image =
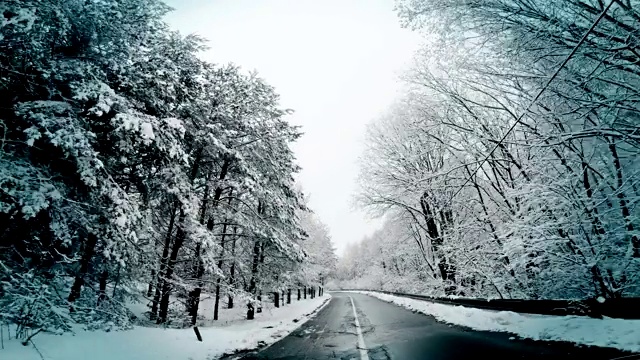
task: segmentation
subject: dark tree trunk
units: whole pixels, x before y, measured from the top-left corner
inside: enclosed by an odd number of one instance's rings
[[[254,243],[252,265],[251,276],[249,284],[248,292],[255,295],[256,291],[256,284],[258,272],[258,268],[260,251],[260,241],[255,241]],[[247,319],[251,320],[254,319],[254,313],[255,311],[252,303],[250,301],[248,304]]]
[[[153,293],[153,283],[156,277],[155,269],[152,269],[151,272],[151,278],[148,285],[148,289],[146,295],[149,299]]]
[[[304,299],[307,299],[307,289],[306,285],[303,289],[304,293]]]
[[[251,277],[248,292],[254,294],[256,293],[256,285],[258,269],[260,250],[260,243],[259,241],[255,241],[254,245],[252,266]]]
[[[192,327],[196,325],[200,298],[202,290],[202,283],[201,279],[204,274],[204,266],[201,255],[201,243],[197,243],[194,254],[195,263],[193,267],[193,274],[196,281],[196,287],[189,291],[187,301],[187,312],[190,318]],[[210,175],[207,178],[207,185],[205,186],[200,213],[199,224],[204,225],[207,209],[209,190],[208,184]],[[208,227],[211,231],[212,225],[211,223],[211,228]]]
[[[106,291],[109,274],[109,272],[105,269],[101,272],[99,280],[99,289],[98,293],[97,304],[98,306],[104,301],[107,299]]]
[[[113,299],[117,298],[116,297],[116,293],[120,280],[120,273],[121,267],[119,263],[117,267],[116,275],[113,287],[112,296]]]
[[[188,313],[192,326],[195,326],[197,322],[197,318],[198,312],[199,302],[201,294],[201,287],[197,287],[189,292],[187,301]]]
[[[220,279],[217,279],[217,282],[215,292],[214,312],[214,321],[217,321],[219,318],[219,311],[220,291]]]
[[[301,299],[301,290],[299,287],[297,290],[297,300],[300,301]]]
[[[190,305],[189,310],[192,320],[192,326],[196,323],[202,284],[201,278],[204,274],[204,266],[201,254],[201,244],[198,244],[196,248],[196,281],[197,287],[190,292],[188,304]],[[200,217],[200,223],[203,224],[206,216],[208,194],[209,190],[208,185],[209,178],[207,178],[207,185],[205,188],[205,192]],[[220,293],[220,280],[218,277],[216,287],[216,295],[214,307],[214,320],[218,320],[219,303]],[[223,162],[218,179],[222,181],[225,179],[228,172],[230,161],[226,159]],[[222,187],[218,187],[214,192],[213,203],[213,207],[217,207],[219,201],[223,191]],[[225,224],[222,237],[222,250],[221,259],[218,264],[218,268],[222,269],[222,257],[224,253],[224,240],[226,229],[226,222]],[[212,232],[214,225],[214,221],[210,218],[207,225],[208,230]],[[232,200],[229,197],[229,202]]]
[[[178,202],[176,200],[172,209],[171,214],[169,225],[165,239],[162,256],[160,260],[160,268],[157,274],[155,293],[153,298],[151,311],[150,316],[151,321],[157,318],[159,302],[160,302],[161,292],[163,285],[163,277],[166,270],[166,265],[168,260],[173,230],[175,222],[176,211],[178,206]]]
[[[262,244],[259,240],[254,242],[253,255],[252,268],[249,288],[249,292],[255,295],[256,291],[257,291],[256,286],[257,277],[258,273],[258,266],[261,261],[261,252]],[[258,203],[257,213],[260,215],[263,213],[263,207],[261,202]],[[262,257],[262,262],[264,259],[264,254]]]
[[[276,308],[279,308],[280,307],[279,300],[279,294],[280,296],[279,292],[275,291],[277,292],[272,293],[274,294],[274,304]]]
[[[225,252],[225,243],[227,227],[227,223],[226,220],[223,226],[221,238],[221,248],[220,259],[218,262],[218,269],[222,270],[223,263],[223,259]],[[218,320],[219,307],[220,297],[220,284],[221,280],[219,277],[216,281],[216,288],[214,308],[214,320]],[[215,195],[219,198],[218,194]]]
[[[159,307],[159,314],[157,323],[165,323],[167,319],[170,296],[172,288],[171,283],[179,252],[185,241],[186,237],[186,233],[184,229],[185,217],[184,210],[180,208],[180,215],[179,224],[177,231],[176,238],[172,247],[170,256],[167,262],[165,275],[163,280],[161,297]]]
[[[234,226],[233,231],[233,235],[231,253],[231,260],[230,269],[229,282],[230,288],[233,288],[235,281],[235,252],[236,244],[237,236],[236,238],[237,231],[237,227]],[[233,300],[233,295],[230,293],[228,296],[228,309],[232,309],[234,305]]]
[[[428,202],[428,195],[425,191],[420,199],[420,204],[426,224],[428,234],[431,239],[434,253],[438,254],[444,242],[444,240],[438,229],[437,224],[435,220],[436,214]],[[449,264],[444,254],[440,254],[440,259],[438,259],[438,268],[445,287],[445,294],[449,295],[453,294],[455,287],[455,267]],[[451,211],[440,212],[441,219],[446,222],[453,221]]]
[[[591,268],[592,277],[594,285],[598,294],[608,298],[612,297],[609,289],[605,283],[603,274],[597,264],[594,264]],[[592,208],[586,207],[585,212],[590,218],[595,235],[600,241],[606,233],[599,218],[598,209],[592,201],[593,206]],[[589,199],[592,200],[593,194],[593,189],[589,180],[588,165],[584,160],[581,164],[583,175],[583,186]],[[594,248],[589,236],[585,236],[585,238],[592,254],[595,255],[596,251]]]
[[[427,228],[427,232],[432,241],[432,244],[434,248],[434,251],[436,251],[438,247],[442,245],[442,239],[440,238],[436,223],[434,214],[431,209],[428,203],[428,196],[426,192],[425,192],[420,199],[420,203],[423,214],[426,224]]]
[[[626,195],[622,188],[624,183],[624,178],[620,161],[616,146],[614,141],[610,139],[609,148],[613,158],[613,161],[616,172],[617,186],[617,196],[618,198],[622,216],[631,241],[632,255],[635,258],[640,258],[640,238],[635,234],[634,229],[633,221],[630,216],[630,212]]]
[[[221,279],[218,277],[216,280],[215,296],[214,305],[214,321],[217,321],[219,317],[220,289],[220,283]],[[223,263],[222,257],[224,256],[225,235],[226,229],[226,222],[223,226],[223,233],[221,237],[221,250],[220,259],[217,265],[218,269],[222,269]]]
[[[88,273],[90,262],[94,255],[97,242],[97,237],[94,233],[89,233],[83,247],[84,248],[80,262],[80,268],[76,275],[69,294],[68,298],[68,302],[71,303],[75,302],[79,298],[81,291],[82,287],[84,284],[84,276]],[[69,310],[73,311],[72,306]]]
[[[291,304],[291,289],[288,289],[287,296],[287,304]]]
[[[247,320],[251,320],[255,319],[255,311],[253,305],[249,302],[247,306]]]

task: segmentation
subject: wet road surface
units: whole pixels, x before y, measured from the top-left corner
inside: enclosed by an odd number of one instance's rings
[[[432,317],[411,311],[363,294],[333,292],[331,302],[313,318],[286,337],[260,352],[243,355],[242,359],[368,359],[372,360],[385,359],[426,359],[433,360],[478,359],[610,359],[631,355],[611,349],[579,347],[567,343],[551,342],[538,342],[516,339],[509,334],[468,330],[470,329],[439,323]],[[356,327],[356,318],[353,313],[355,306],[360,332]],[[364,343],[364,349],[360,349],[358,345]]]

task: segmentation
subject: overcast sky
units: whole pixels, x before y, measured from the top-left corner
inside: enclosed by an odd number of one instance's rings
[[[358,160],[363,148],[363,139],[366,124],[377,117],[394,101],[402,85],[398,79],[401,71],[410,65],[413,53],[419,44],[419,37],[410,31],[401,28],[393,10],[393,0],[166,0],[176,10],[166,18],[172,26],[185,34],[196,33],[208,39],[210,49],[202,58],[217,63],[232,62],[247,70],[255,70],[281,94],[282,106],[296,110],[288,121],[303,127],[304,136],[293,146],[298,162],[304,168],[298,178],[304,190],[310,197],[310,206],[330,229],[333,241],[340,254],[348,243],[354,242],[376,230],[380,225],[379,221],[369,220],[365,214],[352,206],[354,194],[357,190],[355,182],[358,172]]]

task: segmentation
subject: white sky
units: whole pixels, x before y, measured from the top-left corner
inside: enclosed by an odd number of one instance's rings
[[[379,221],[371,220],[352,206],[354,194],[357,190],[355,182],[358,172],[358,158],[362,153],[365,125],[378,116],[394,101],[401,86],[398,76],[410,63],[414,52],[420,42],[418,35],[400,27],[399,22],[393,10],[393,0],[164,0],[176,10],[166,18],[172,26],[185,34],[196,33],[208,39],[210,49],[202,58],[217,63],[232,62],[247,70],[256,70],[269,83],[273,85],[281,96],[282,106],[296,110],[288,120],[293,124],[302,125],[305,135],[292,147],[303,170],[298,177],[306,194],[310,196],[310,206],[330,228],[332,239],[340,254],[348,243],[357,241],[376,230],[380,225]]]

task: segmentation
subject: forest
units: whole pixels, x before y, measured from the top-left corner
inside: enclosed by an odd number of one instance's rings
[[[145,321],[173,327],[194,326],[203,315],[198,305],[204,293],[215,298],[214,321],[220,308],[244,307],[251,318],[258,299],[270,293],[322,285],[337,260],[325,225],[308,209],[307,200],[293,176],[299,171],[290,144],[301,136],[301,130],[284,120],[291,110],[281,108],[277,92],[259,76],[232,65],[206,63],[197,56],[207,44],[196,35],[184,36],[170,29],[162,18],[170,9],[159,0],[50,0],[44,1],[10,0],[0,3],[0,211],[0,324],[16,324],[18,337],[32,331],[64,332],[79,323],[90,329],[128,328],[137,321],[127,305],[135,300],[149,305]]]
[[[427,40],[416,56],[415,65],[403,77],[409,91],[381,117],[370,124],[360,172],[358,203],[376,216],[383,216],[386,222],[380,230],[347,249],[338,266],[336,285],[344,288],[377,289],[444,296],[517,299],[566,299],[639,297],[640,293],[640,239],[639,224],[640,118],[640,4],[633,0],[398,0],[395,7],[403,25],[424,34]]]
[[[351,243],[338,259],[328,228],[310,208],[310,201],[297,177],[301,170],[292,147],[304,132],[288,120],[293,111],[282,106],[277,90],[259,75],[232,64],[206,62],[207,39],[174,31],[164,19],[170,8],[159,0],[6,0],[0,2],[0,324],[26,341],[39,332],[58,334],[83,329],[179,328],[188,330],[210,317],[215,323],[224,309],[241,309],[242,320],[251,320],[264,304],[292,292],[329,289],[384,290],[426,295],[491,299],[610,299],[640,297],[640,4],[638,0],[396,0],[395,12],[403,26],[421,34],[423,42],[409,70],[401,78],[406,89],[387,111],[368,125],[360,163],[356,206],[383,220],[380,230]],[[307,318],[331,297],[297,308]],[[274,321],[292,316],[288,326],[304,317],[282,310]],[[203,299],[214,301],[212,314],[204,314]],[[146,308],[142,316],[131,311],[134,302]],[[343,298],[333,303],[350,305],[356,318],[356,305]]]

